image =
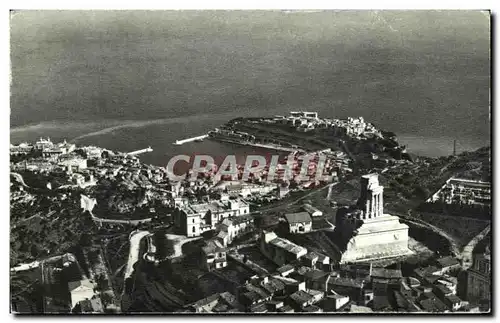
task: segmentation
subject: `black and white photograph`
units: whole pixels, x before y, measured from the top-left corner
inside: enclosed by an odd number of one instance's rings
[[[270,10],[89,10],[9,10],[10,181],[9,188],[10,314],[15,315],[110,315],[153,314],[185,316],[214,315],[385,315],[446,314],[491,315],[494,310],[492,278],[492,22],[494,14],[489,10],[328,10],[282,9]]]

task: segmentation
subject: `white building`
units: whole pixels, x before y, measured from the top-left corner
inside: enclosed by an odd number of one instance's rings
[[[230,199],[224,196],[221,200],[205,203],[192,204],[188,203],[183,205],[179,205],[174,213],[174,222],[179,232],[189,237],[199,236],[204,232],[215,229],[217,225],[227,218],[232,217],[237,217],[250,214],[249,204],[239,199]]]
[[[94,288],[94,281],[87,279],[82,280],[70,282],[68,284],[68,288],[71,295],[72,308],[74,308],[79,302],[87,299],[91,299],[95,295]]]
[[[87,160],[79,157],[74,157],[70,158],[65,158],[59,161],[58,165],[66,168],[70,171],[75,172],[77,172],[87,168]]]
[[[260,241],[260,248],[263,254],[270,259],[275,263],[280,266],[290,263],[299,259],[307,254],[307,249],[292,242],[286,239],[281,238],[277,236],[274,232],[269,232],[263,231]]]
[[[50,138],[45,139],[41,138],[35,143],[34,149],[35,147],[35,150],[42,151],[45,149],[52,148],[54,145],[50,139]]]
[[[296,118],[308,118],[317,119],[318,117],[318,112],[299,111],[292,111],[291,113],[290,111],[290,116]]]
[[[447,204],[457,203],[458,204],[491,204],[491,183],[451,177],[442,187],[427,200],[427,202],[432,202],[441,201]]]
[[[325,306],[324,310],[327,311],[336,311],[338,310],[348,303],[350,299],[349,296],[346,296],[338,294],[331,294],[333,295],[328,295],[325,299],[324,306]]]
[[[252,195],[264,195],[268,194],[276,189],[275,185],[266,184],[262,184],[262,185],[246,183],[238,181],[234,181],[228,182],[223,181],[215,187],[215,190],[225,191],[231,196],[238,196],[246,198]]]
[[[306,211],[312,217],[318,217],[323,216],[323,212],[309,204],[304,204],[303,207],[304,211]]]
[[[215,269],[219,269],[227,266],[226,254],[226,250],[220,242],[216,240],[208,240],[206,246],[202,247],[201,255],[200,259],[201,263],[201,267],[209,271]]]
[[[27,154],[31,152],[33,148],[33,146],[27,143],[22,143],[18,145],[10,145],[10,154],[13,155],[23,155]]]
[[[248,215],[249,216],[242,216],[231,218],[227,218],[223,220],[220,226],[222,232],[227,232],[228,235],[227,240],[228,245],[238,236],[247,232],[251,227],[253,223],[253,217]]]
[[[310,232],[312,228],[312,220],[310,215],[306,212],[299,212],[297,213],[288,213],[284,215],[285,220],[287,224],[289,232],[292,233],[303,233]]]

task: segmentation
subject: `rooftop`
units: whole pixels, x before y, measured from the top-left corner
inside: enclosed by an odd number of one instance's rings
[[[438,259],[437,261],[441,267],[448,267],[458,265],[460,264],[458,260],[457,259],[450,256],[449,256]]]
[[[297,213],[289,213],[285,214],[285,218],[288,223],[295,223],[310,222],[312,221],[310,216],[309,213],[305,212],[299,212]]]
[[[309,259],[309,260],[313,260],[316,259],[316,261],[319,257],[318,254],[317,254],[314,252],[311,251],[309,252],[303,257]]]
[[[228,236],[228,233],[224,231],[219,231],[219,233],[217,235],[218,238],[222,238],[223,239]]]
[[[79,302],[81,310],[82,313],[89,312],[102,312],[103,310],[103,305],[100,298],[95,296],[91,299],[87,299]]]
[[[312,280],[316,280],[321,279],[329,275],[330,274],[321,270],[315,270],[317,269],[309,271],[303,274],[308,279]]]
[[[290,286],[294,286],[300,284],[300,282],[295,279],[287,277],[277,276],[272,276],[275,278],[286,284],[284,285]]]
[[[353,305],[355,304],[351,305],[350,312],[357,313],[366,313],[373,312],[373,310],[371,308],[364,306]]]
[[[195,308],[200,308],[210,304],[216,302],[216,305],[212,308],[212,312],[225,312],[230,311],[239,307],[239,303],[237,302],[236,298],[232,293],[227,292],[220,293],[214,294],[189,305]]]
[[[255,302],[261,299],[258,293],[257,293],[253,291],[249,291],[244,293],[243,292],[244,297],[252,302]]]
[[[347,296],[339,294],[330,294],[332,295],[328,295],[327,298],[340,299],[350,298],[348,297],[350,296]]]
[[[253,297],[257,297],[256,301],[257,300],[260,300],[265,299],[271,296],[272,294],[270,293],[265,289],[259,286],[257,286],[250,284],[245,285],[245,287],[248,291],[253,292],[258,296],[253,295]]]
[[[270,278],[267,283],[262,282],[261,284],[264,289],[268,292],[273,294],[279,291],[284,289],[286,285],[285,284],[285,283],[275,278]]]
[[[253,216],[249,215],[243,215],[241,216],[235,217],[231,219],[234,225],[237,225],[246,222],[253,222]]]
[[[435,266],[429,266],[427,267],[423,267],[417,268],[414,270],[415,274],[422,277],[426,276],[431,275],[436,272],[441,271]]]
[[[282,273],[289,272],[287,271],[292,271],[294,270],[294,266],[290,264],[287,264],[283,266],[278,268],[277,271],[277,272]]]
[[[296,302],[301,305],[302,304],[309,301],[313,298],[313,296],[306,292],[302,290],[300,290],[290,295],[290,298]]]
[[[323,262],[328,259],[329,259],[329,257],[320,253],[316,253],[318,256],[318,260],[319,262]]]
[[[456,295],[452,294],[453,295],[449,295],[445,297],[448,300],[453,303],[461,303],[462,300]]]
[[[437,281],[442,278],[441,276],[437,275],[429,274],[424,277],[424,280],[428,283],[433,284]]]
[[[460,185],[464,186],[488,189],[490,189],[491,185],[491,183],[487,182],[477,181],[464,179],[454,178],[450,178],[448,183],[454,185]]]
[[[287,305],[284,306],[279,308],[278,311],[279,312],[294,312],[294,310],[291,306]]]
[[[379,268],[381,267],[374,267],[371,272],[371,276],[374,278],[390,278],[388,279],[395,278],[402,278],[402,275],[401,270],[393,269]]]
[[[220,212],[221,208],[221,207],[218,203],[214,202],[210,203],[194,204],[188,206],[196,213],[203,214],[204,214],[209,211],[213,212],[211,213],[216,213]]]
[[[306,203],[306,204],[303,205],[303,209],[308,212],[312,212],[311,213],[319,211],[320,213],[321,211],[315,207],[311,205]]]
[[[207,297],[197,301],[191,304],[190,306],[198,307],[205,306],[219,299],[220,294],[214,294]]]
[[[70,292],[81,286],[85,287],[86,288],[94,289],[94,285],[92,280],[86,279],[78,281],[73,281],[68,283],[68,287]]]
[[[341,286],[357,288],[362,288],[364,284],[364,280],[359,279],[355,279],[343,277],[331,277],[330,281],[329,279],[329,284]]]
[[[450,294],[453,292],[448,288],[445,286],[440,284],[436,284],[438,285],[435,285],[435,288],[441,292],[441,293],[445,295]]]
[[[296,255],[303,253],[303,254],[307,253],[307,249],[292,242],[288,240],[281,238],[278,237],[270,241],[270,244],[285,250]]]
[[[202,247],[203,252],[207,254],[218,252],[226,251],[226,250],[222,244],[219,241],[215,240],[208,240],[206,246]]]
[[[262,303],[258,304],[256,304],[251,307],[250,310],[253,313],[266,313],[267,311],[267,309],[266,304]]]
[[[232,219],[226,218],[222,221],[222,224],[229,227],[233,225],[234,223]]]
[[[239,199],[234,200],[224,201],[219,201],[219,200],[206,203],[191,204],[182,208],[187,214],[191,214],[195,213],[204,215],[209,211],[213,213],[219,213],[231,209],[231,203],[236,203],[240,208],[248,205],[249,204]]]
[[[305,312],[322,312],[322,309],[319,307],[314,305],[310,305],[303,308],[304,313]]]
[[[431,298],[420,301],[420,304],[422,308],[425,312],[443,312],[447,310],[449,310],[448,309],[445,304],[438,299],[436,298]]]
[[[444,282],[445,286],[447,284],[445,283],[454,284],[456,285],[458,282],[458,281],[457,277],[450,276],[446,275],[443,275],[445,276],[439,278],[438,281],[440,282]]]

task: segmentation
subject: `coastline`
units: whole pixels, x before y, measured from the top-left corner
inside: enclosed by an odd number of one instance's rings
[[[457,154],[468,151],[474,151],[482,147],[490,145],[489,138],[484,139],[470,138],[455,138],[450,136],[430,137],[426,137],[409,134],[397,134],[398,142],[403,145],[407,145],[408,152],[419,156],[435,158],[452,155],[453,153],[453,140],[457,139]]]
[[[145,121],[119,123],[116,121],[108,120],[100,122],[68,122],[61,125],[54,122],[48,122],[10,129],[10,140],[13,145],[25,141],[34,141],[41,137],[49,137],[55,141],[70,140],[79,136],[85,136],[75,142],[80,145],[96,145],[115,151],[131,151],[149,146],[153,148],[155,152],[139,156],[141,160],[146,163],[160,166],[164,166],[172,156],[179,154],[207,154],[216,157],[220,157],[230,154],[237,154],[242,155],[255,153],[259,147],[255,147],[214,141],[208,138],[201,142],[189,142],[180,146],[172,145],[175,140],[199,135],[201,133],[206,133],[211,129],[211,125],[218,126],[232,117],[219,115],[211,122],[201,121],[198,125],[196,122],[192,128],[188,126],[188,120],[178,123],[152,123]],[[480,139],[474,138],[454,138],[450,136],[422,136],[418,134],[400,134],[396,133],[399,143],[407,146],[409,153],[427,157],[438,157],[451,155],[453,148],[453,140],[457,139],[457,152],[473,151],[484,146],[488,145],[489,138]],[[269,150],[266,146],[259,149]],[[110,126],[114,130],[109,130]]]

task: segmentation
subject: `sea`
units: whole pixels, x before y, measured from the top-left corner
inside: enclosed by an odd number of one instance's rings
[[[139,156],[143,162],[165,167],[174,154],[208,154],[218,159],[227,155],[268,154],[266,150],[206,140],[177,146],[172,144],[177,140],[200,135],[236,117],[260,117],[286,114],[295,110],[318,111],[321,117],[340,118],[361,116],[381,129],[395,132],[400,142],[415,154],[435,157],[452,154],[455,139],[458,152],[473,150],[490,144],[490,17],[488,12],[471,11],[204,11],[14,11],[11,16],[11,116],[10,140],[13,144],[49,136],[52,141],[68,140],[79,145],[94,145],[125,152],[152,146],[153,152]]]

